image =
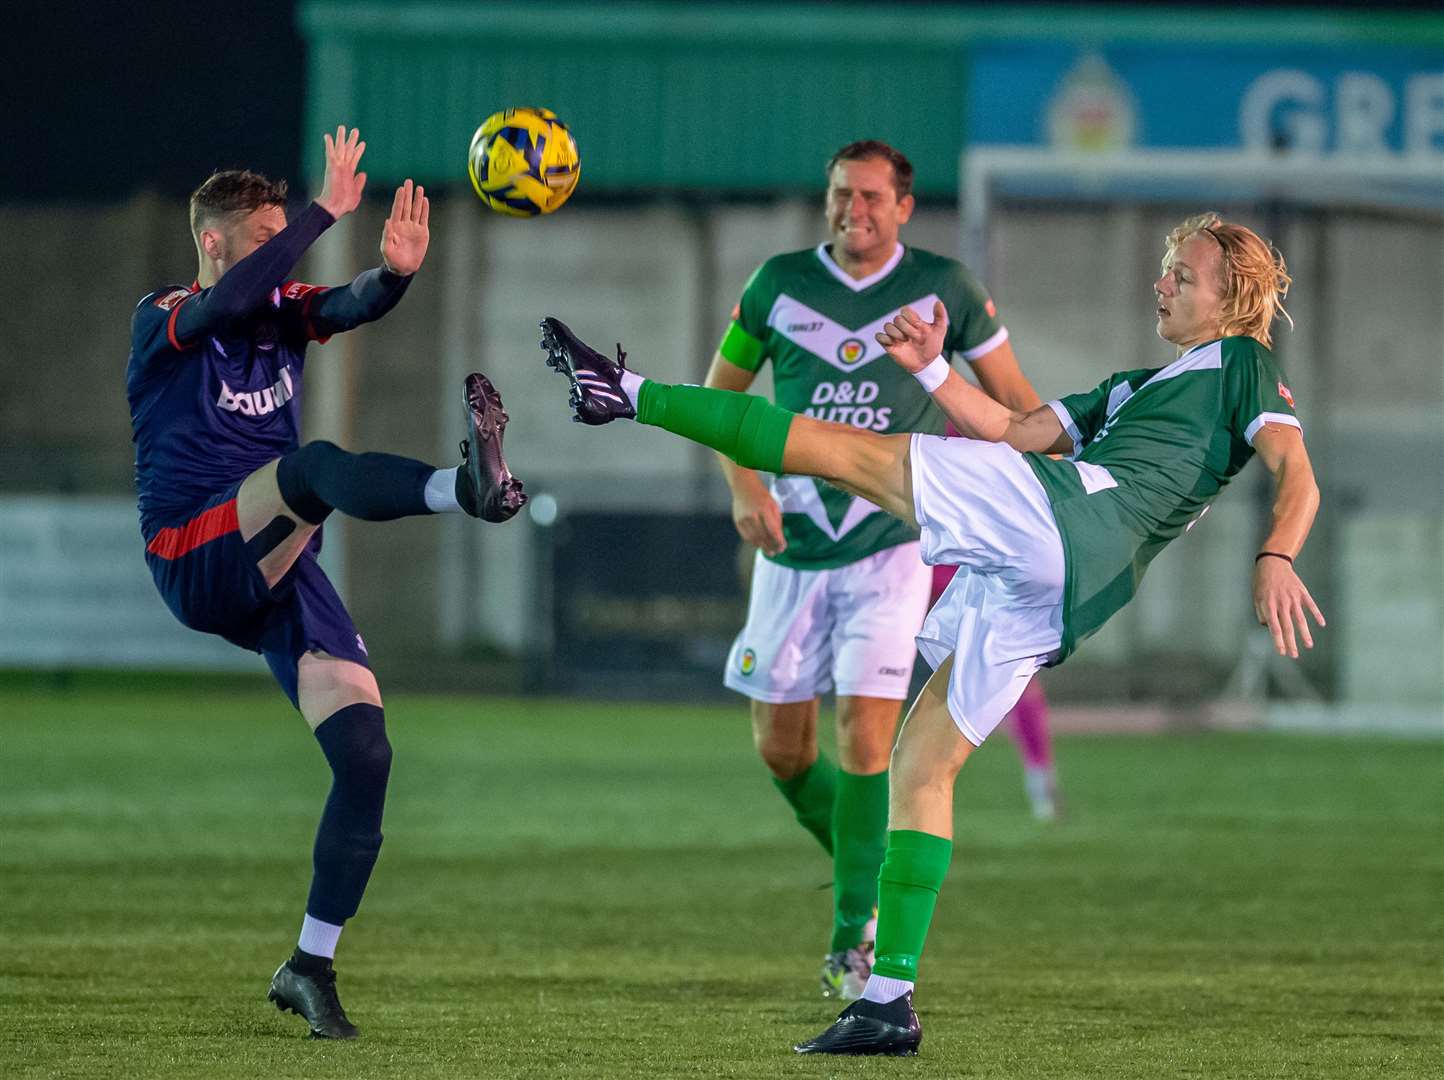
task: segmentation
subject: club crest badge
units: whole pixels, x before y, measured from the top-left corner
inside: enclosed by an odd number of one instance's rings
[[[838,345],[837,354],[839,361],[846,365],[855,365],[864,359],[866,352],[866,345],[859,338],[847,338]]]
[[[755,650],[747,648],[742,651],[739,660],[739,669],[742,675],[749,676],[753,674],[756,669],[757,661]]]

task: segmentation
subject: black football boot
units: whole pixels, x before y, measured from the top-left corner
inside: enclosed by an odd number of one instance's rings
[[[593,425],[601,425],[617,419],[634,419],[637,412],[622,387],[621,378],[626,355],[618,343],[616,361],[610,359],[579,340],[563,322],[549,315],[541,321],[542,338],[540,344],[547,353],[547,365],[568,377],[571,385],[570,401],[575,421]]]
[[[921,1024],[911,1004],[911,991],[892,1001],[882,1004],[861,999],[848,1006],[828,1029],[812,1039],[793,1047],[798,1054],[867,1055],[910,1056],[916,1054],[922,1039]]]
[[[335,987],[336,975],[329,960],[313,969],[303,970],[296,967],[294,957],[278,968],[271,982],[268,997],[283,1012],[289,1011],[303,1017],[310,1024],[311,1038],[350,1040],[358,1038],[360,1032],[348,1019],[339,1001]]]
[[[464,384],[464,398],[468,420],[468,437],[460,443],[462,465],[457,474],[456,498],[466,514],[494,523],[504,522],[513,517],[528,501],[521,481],[513,477],[503,458],[502,445],[504,431],[509,418],[494,385],[481,373],[467,375]]]

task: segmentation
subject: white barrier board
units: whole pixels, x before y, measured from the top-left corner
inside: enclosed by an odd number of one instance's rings
[[[18,496],[0,498],[0,665],[32,667],[105,667],[266,671],[260,657],[213,636],[185,629],[171,614],[155,589],[145,564],[135,503],[127,498]]]

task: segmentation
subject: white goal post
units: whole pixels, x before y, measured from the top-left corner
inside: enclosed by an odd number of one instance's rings
[[[1212,151],[1163,149],[1092,152],[1025,146],[987,146],[967,148],[960,158],[960,204],[964,260],[986,278],[988,226],[996,200],[1182,202],[1205,206],[1217,203],[1285,203],[1291,206],[1415,211],[1444,219],[1444,160],[1437,156],[1356,158],[1241,151]]]
[[[1395,370],[1408,366],[1423,374],[1409,385],[1416,391],[1362,437],[1348,357],[1323,335],[1324,320],[1316,318],[1294,347],[1309,350],[1316,421],[1311,448],[1328,462],[1338,498],[1312,540],[1314,572],[1331,593],[1332,701],[1321,701],[1293,664],[1278,661],[1265,638],[1240,632],[1231,677],[1212,706],[1219,716],[1246,716],[1250,725],[1444,735],[1444,676],[1408,679],[1398,673],[1439,671],[1444,575],[1443,431],[1436,420],[1444,394],[1444,355],[1440,343],[1444,289],[1444,159],[1436,155],[1355,158],[1228,150],[1166,149],[1090,152],[1026,146],[974,146],[959,159],[962,258],[988,284],[1036,271],[1038,259],[998,244],[1029,212],[1092,207],[1107,215],[1121,209],[1250,212],[1262,215],[1274,230],[1304,221],[1313,239],[1300,259],[1317,311],[1332,295],[1324,284],[1339,275],[1338,260],[1370,257],[1348,247],[1372,221],[1394,239],[1417,238],[1410,251],[1423,263],[1409,262],[1400,276],[1419,282],[1391,309],[1387,281],[1374,293],[1373,334],[1396,351]],[[1067,349],[1069,338],[1045,320],[1034,327],[1034,338]],[[1320,238],[1336,214],[1353,225],[1327,244]],[[1408,641],[1389,638],[1386,627],[1395,623],[1414,627]],[[1374,535],[1389,537],[1388,558],[1380,561]],[[1128,358],[1131,339],[1123,334],[1119,351]],[[1408,683],[1394,698],[1385,683]],[[1363,507],[1347,491],[1368,493]],[[1394,489],[1416,493],[1402,503]]]

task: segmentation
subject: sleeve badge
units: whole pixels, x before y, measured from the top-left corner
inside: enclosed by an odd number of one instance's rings
[[[310,294],[324,290],[325,286],[309,284],[294,280],[283,284],[279,294],[285,299],[294,301],[303,299]]]
[[[183,300],[191,295],[191,291],[183,288],[177,288],[157,297],[154,301],[154,305],[166,311],[171,311]]]

